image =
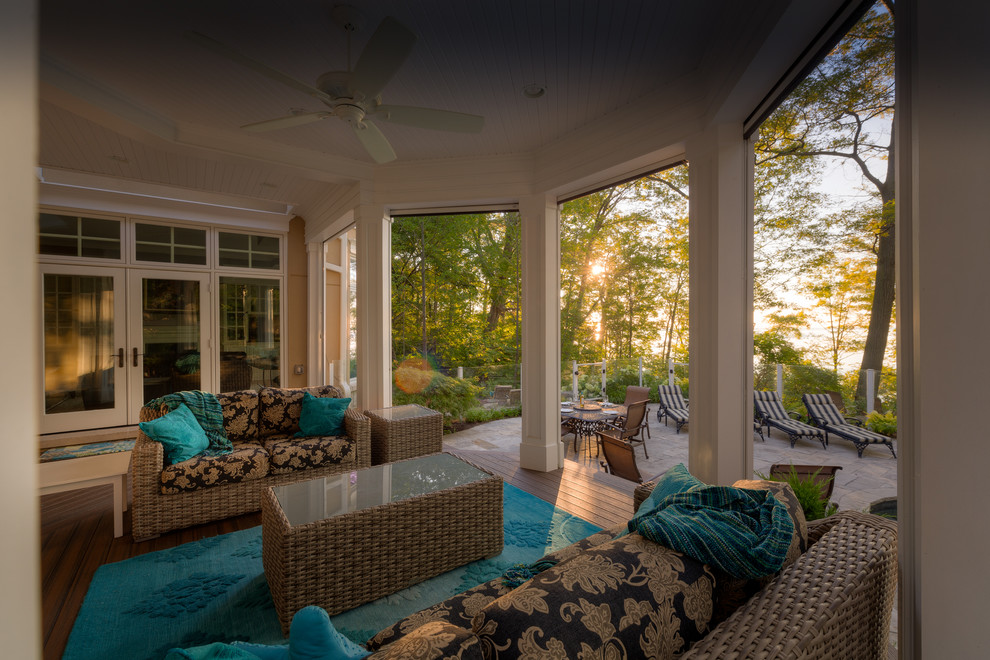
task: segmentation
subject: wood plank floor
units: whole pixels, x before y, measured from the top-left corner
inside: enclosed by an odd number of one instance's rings
[[[146,542],[134,543],[129,533],[131,512],[124,513],[125,536],[113,538],[112,488],[108,485],[93,488],[41,496],[41,566],[44,658],[54,660],[61,658],[75,619],[94,573],[101,565],[168,548],[199,539],[249,528],[260,524],[260,513],[250,514],[174,532]],[[451,452],[495,474],[502,476],[503,480],[599,527],[608,528],[623,524],[631,516],[633,483],[571,461],[565,461],[565,468],[547,474],[519,468],[518,453],[458,450]]]

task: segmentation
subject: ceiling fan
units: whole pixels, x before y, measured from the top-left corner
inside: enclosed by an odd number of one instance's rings
[[[349,124],[368,153],[378,164],[396,160],[396,155],[388,140],[372,120],[452,132],[475,133],[482,131],[484,120],[482,116],[430,108],[382,104],[380,95],[383,89],[400,68],[410,53],[416,40],[415,34],[392,17],[385,17],[372,35],[352,70],[327,72],[321,75],[313,87],[251,58],[199,32],[186,32],[188,38],[240,64],[287,86],[307,94],[323,102],[329,109],[314,112],[298,111],[290,115],[245,125],[240,128],[251,131],[267,131],[297,126],[337,116]],[[361,17],[353,7],[338,4],[333,11],[334,19],[348,35],[348,60],[350,35],[361,24]]]

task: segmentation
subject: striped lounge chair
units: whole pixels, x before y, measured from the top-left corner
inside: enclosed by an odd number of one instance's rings
[[[667,425],[666,419],[675,421],[676,426],[676,432],[679,433],[680,428],[689,422],[688,403],[684,400],[679,385],[658,385],[658,392],[660,405],[657,412],[657,416],[658,422],[662,421]]]
[[[756,421],[761,425],[759,429],[761,438],[763,438],[762,426],[766,426],[767,436],[772,426],[789,435],[791,448],[795,446],[797,440],[803,437],[811,439],[816,439],[827,449],[824,430],[815,427],[792,418],[797,416],[796,412],[789,412],[785,410],[776,391],[754,391],[754,398]]]
[[[825,431],[825,440],[827,445],[830,433],[854,443],[860,459],[865,448],[872,444],[882,444],[887,446],[896,459],[892,438],[864,428],[861,421],[854,418],[844,417],[827,394],[804,394],[802,398],[809,415],[809,419],[817,426]]]

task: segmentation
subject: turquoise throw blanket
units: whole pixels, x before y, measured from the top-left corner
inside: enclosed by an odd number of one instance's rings
[[[170,411],[174,410],[181,404],[185,404],[190,410],[203,429],[209,441],[209,447],[201,454],[211,456],[229,453],[234,449],[224,429],[222,411],[219,401],[213,393],[195,390],[168,394],[150,401],[145,404],[148,408],[158,408]]]
[[[786,508],[768,491],[716,486],[706,486],[686,492],[670,495],[659,501],[656,508],[637,515],[629,521],[629,530],[665,546],[679,551],[740,579],[754,579],[780,571],[788,552],[794,531],[794,524]]]

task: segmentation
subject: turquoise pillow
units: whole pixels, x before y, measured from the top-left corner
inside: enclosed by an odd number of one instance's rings
[[[685,466],[681,463],[668,470],[657,482],[650,495],[642,503],[637,511],[636,516],[647,514],[655,510],[660,501],[671,495],[688,492],[708,485],[691,475]]]
[[[149,421],[139,423],[139,427],[147,436],[163,445],[166,461],[170,464],[178,463],[192,458],[207,449],[209,445],[209,441],[204,430],[198,422],[190,409],[184,403],[162,417]]]
[[[344,421],[346,410],[350,406],[351,398],[314,397],[310,392],[305,392],[302,404],[302,409],[299,426],[301,430],[294,437],[323,436],[337,436],[345,434]]]

